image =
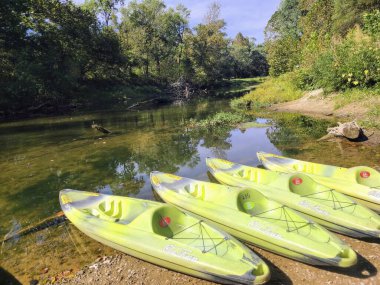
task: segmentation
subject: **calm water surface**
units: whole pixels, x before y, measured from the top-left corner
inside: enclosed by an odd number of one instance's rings
[[[204,159],[209,156],[220,157],[245,164],[259,165],[255,153],[261,151],[283,154],[297,158],[350,167],[360,163],[379,168],[380,149],[376,147],[357,146],[349,143],[316,142],[324,133],[327,126],[335,123],[330,121],[318,121],[304,116],[284,114],[267,114],[256,119],[258,123],[270,123],[270,127],[243,129],[230,129],[220,128],[208,131],[186,128],[186,120],[192,118],[201,119],[221,110],[229,111],[228,102],[209,103],[205,102],[184,106],[169,106],[137,112],[99,113],[77,116],[37,119],[0,124],[0,210],[0,237],[11,231],[36,223],[59,211],[58,193],[60,189],[68,188],[156,200],[149,182],[149,172],[159,170],[202,180],[208,180]],[[4,244],[1,249],[0,266],[25,284],[32,279],[45,278],[67,270],[75,269],[92,262],[99,256],[113,253],[112,249],[103,246],[85,236],[68,223],[58,225]],[[104,135],[91,128],[93,120],[113,131],[112,135]]]

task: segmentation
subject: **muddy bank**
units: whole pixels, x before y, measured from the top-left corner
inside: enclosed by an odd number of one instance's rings
[[[325,96],[322,89],[318,89],[307,93],[301,98],[293,101],[282,103],[272,105],[269,109],[273,111],[284,112],[300,113],[317,117],[322,118],[327,117],[346,118],[346,120],[354,119],[357,120],[364,118],[367,113],[369,109],[367,102],[353,102],[337,109],[334,98],[339,95],[333,93],[327,96]]]
[[[321,119],[330,118],[335,118],[341,122],[345,122],[353,120],[359,121],[365,119],[370,109],[368,102],[354,102],[337,109],[334,99],[337,94],[330,94],[329,96],[325,96],[322,89],[318,89],[307,93],[301,98],[293,101],[271,105],[268,109],[271,111],[293,113],[298,113]],[[358,142],[361,144],[376,145],[380,145],[380,130],[376,129],[369,129],[365,131],[366,137]],[[380,102],[371,102],[374,104],[380,104]],[[340,141],[340,138],[336,139]]]

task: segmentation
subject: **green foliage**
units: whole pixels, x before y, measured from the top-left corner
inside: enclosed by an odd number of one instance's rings
[[[251,76],[268,75],[268,66],[262,46],[256,46],[253,39],[246,38],[240,33],[238,33],[235,38],[232,42],[230,48],[230,52],[233,62],[231,63],[232,67],[232,76],[239,78],[245,78]]]
[[[117,5],[124,4],[124,0],[85,0],[83,7],[95,13],[96,14],[100,14],[102,17],[104,21],[104,25],[108,27],[110,24],[111,19],[116,19]]]
[[[380,10],[377,9],[372,12],[368,13],[365,13],[363,16],[364,22],[364,26],[363,28],[365,32],[374,37],[380,37]]]
[[[179,58],[183,48],[183,33],[187,26],[188,11],[183,7],[179,7],[175,10],[171,8],[167,9],[163,1],[159,0],[145,0],[141,2],[134,1],[130,2],[128,6],[122,10],[122,21],[121,25],[122,33],[122,40],[126,45],[137,67],[143,70],[143,74],[147,77],[155,77],[160,80],[170,78],[172,74],[166,74],[162,77],[162,70],[172,69],[178,72],[178,68],[175,69],[170,66],[179,66]]]
[[[278,76],[286,72],[292,71],[294,67],[298,64],[299,60],[299,50],[298,46],[299,44],[299,40],[290,36],[286,36],[279,39],[266,42],[266,47],[268,59],[268,63],[270,67],[269,74],[273,76]]]
[[[380,81],[380,49],[367,39],[363,38],[358,43],[355,39],[355,33],[352,33],[342,42],[335,47],[335,50],[324,52],[317,58],[315,62],[307,71],[308,75],[303,77],[298,82],[299,87],[325,88],[328,91],[344,90],[350,88],[369,87],[373,86]]]
[[[189,57],[193,65],[195,73],[195,82],[199,85],[203,86],[208,85],[213,85],[219,82],[224,78],[226,73],[225,71],[228,65],[229,54],[228,51],[228,40],[225,36],[224,30],[226,24],[223,19],[220,19],[220,8],[219,4],[214,3],[206,16],[205,23],[197,25],[194,29],[196,31],[194,35],[189,36]]]
[[[240,113],[223,112],[219,112],[214,115],[207,118],[203,120],[198,121],[192,120],[189,123],[190,126],[195,127],[205,128],[224,127],[232,127],[237,125],[238,123],[247,122],[251,119],[252,119],[250,116]]]
[[[290,71],[294,71],[293,83],[299,88],[304,89],[323,88],[327,91],[335,91],[353,88],[367,88],[375,85],[380,79],[379,37],[378,36],[380,11],[372,9],[379,6],[379,2],[375,0],[351,0],[347,1],[339,0],[332,1],[326,0],[305,0],[295,1],[283,0],[278,11],[272,17],[267,26],[267,30],[276,36],[267,37],[266,46],[271,75],[276,76]],[[300,12],[299,17],[294,17],[294,13],[288,18],[281,16],[286,11],[285,7],[290,7]],[[369,36],[363,35],[360,26]],[[285,27],[291,27],[288,31]],[[295,31],[299,32],[298,36]]]
[[[346,35],[350,29],[355,28],[355,25],[363,25],[363,14],[377,8],[378,9],[380,8],[380,4],[378,0],[334,0],[334,9],[332,18],[333,20],[333,26],[334,32],[342,36]]]
[[[172,8],[167,8],[163,0],[132,0],[124,7],[125,0],[86,0],[82,6],[75,5],[71,0],[64,1],[58,0],[45,1],[37,0],[4,0],[0,6],[0,87],[3,93],[0,99],[0,116],[39,110],[48,105],[50,110],[80,102],[99,101],[90,94],[83,96],[86,91],[91,90],[108,91],[110,86],[118,86],[155,85],[163,89],[180,79],[193,87],[207,88],[223,83],[224,79],[237,76],[265,75],[267,71],[265,55],[260,47],[255,45],[253,40],[247,40],[241,35],[241,42],[232,44],[224,32],[225,22],[220,17],[220,5],[215,3],[211,5],[204,23],[197,25],[192,31],[188,26],[190,11],[182,5]]]
[[[8,29],[18,28],[10,25],[22,26],[25,33],[18,41],[19,46],[14,50],[13,61],[13,72],[7,73],[8,81],[4,83],[5,97],[2,101],[1,109],[8,105],[8,111],[16,110],[27,106],[49,102],[55,104],[64,102],[66,98],[60,95],[66,94],[78,86],[78,82],[82,79],[83,73],[90,56],[91,41],[95,27],[95,16],[68,2],[63,4],[59,1],[42,1],[32,0],[28,2],[29,6],[24,6],[25,12],[20,15],[20,23],[9,23]],[[12,10],[16,8],[12,5],[8,9]]]
[[[265,35],[268,40],[275,40],[280,38],[289,36],[295,38],[299,38],[301,32],[298,23],[301,16],[301,11],[299,8],[299,0],[282,0],[278,10],[273,14],[269,20],[265,29]]]
[[[301,11],[299,8],[299,0],[283,0],[280,5],[279,9],[274,13],[268,22],[265,31],[266,42],[265,43],[265,47],[268,59],[268,63],[270,67],[269,73],[273,76],[279,76],[279,75],[292,70],[299,62],[299,44],[301,32],[298,23],[301,16]]]
[[[232,107],[239,109],[245,108],[252,109],[265,107],[271,104],[284,102],[294,100],[302,97],[303,93],[294,83],[295,82],[296,74],[294,73],[289,73],[276,77],[270,77],[265,81],[250,92],[241,98],[232,100]]]

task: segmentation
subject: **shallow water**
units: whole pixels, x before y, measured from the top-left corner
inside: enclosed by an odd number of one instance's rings
[[[324,133],[327,126],[334,124],[330,121],[315,120],[301,115],[279,114],[262,114],[255,120],[259,123],[270,123],[270,127],[243,129],[220,128],[207,131],[186,128],[186,120],[191,118],[202,119],[215,112],[229,110],[228,103],[222,101],[214,103],[203,102],[184,106],[168,106],[138,112],[96,113],[77,116],[48,118],[4,123],[0,125],[0,182],[0,237],[8,232],[35,223],[59,211],[58,193],[60,189],[69,188],[150,199],[156,199],[149,182],[149,172],[157,170],[208,181],[205,158],[209,156],[220,157],[245,164],[259,165],[255,152],[262,151],[283,154],[302,159],[344,166],[363,164],[378,168],[380,152],[378,147],[359,146],[349,143],[316,142]],[[2,246],[0,259],[1,267],[23,282],[53,275],[91,263],[99,256],[110,253],[114,251],[89,239],[67,222],[21,238]],[[93,121],[113,131],[106,136],[90,127]]]

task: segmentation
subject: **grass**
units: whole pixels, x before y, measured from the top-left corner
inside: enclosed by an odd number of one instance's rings
[[[340,93],[334,97],[335,105],[335,109],[338,109],[350,104],[355,103],[368,107],[369,111],[365,114],[363,118],[358,121],[359,125],[360,125],[366,128],[373,128],[380,129],[380,104],[379,106],[380,98],[380,88],[373,87],[375,88],[355,89],[350,89]]]
[[[265,107],[272,104],[295,100],[303,96],[303,91],[299,90],[293,83],[292,84],[294,75],[292,73],[288,73],[277,77],[269,77],[265,79],[262,83],[252,90],[247,94],[240,98],[232,100],[231,106],[236,109],[243,109],[247,107],[254,108],[258,108]]]
[[[257,77],[253,78],[241,78],[231,79],[225,80],[223,86],[215,90],[216,96],[225,97],[233,97],[240,96],[246,94],[255,89],[256,86],[262,83],[265,79],[264,77]]]
[[[252,116],[247,115],[240,113],[223,112],[219,112],[205,119],[198,121],[194,120],[190,120],[189,125],[191,127],[207,128],[208,129],[216,127],[233,127],[240,123],[250,121],[252,118]]]
[[[359,124],[365,128],[373,128],[380,129],[380,105],[376,105],[371,108],[370,109],[365,118],[359,121]]]
[[[335,97],[335,108],[337,109],[345,106],[352,103],[357,102],[366,102],[371,103],[371,98],[380,98],[380,87],[376,88],[372,88],[362,89],[357,88],[355,89],[349,89],[343,92],[337,94],[339,95]]]

